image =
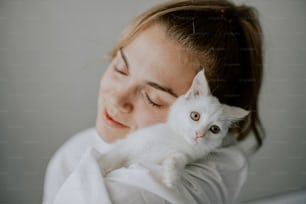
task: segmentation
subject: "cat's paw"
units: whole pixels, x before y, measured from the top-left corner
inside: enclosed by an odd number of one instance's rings
[[[179,176],[176,168],[175,167],[175,160],[169,159],[171,160],[166,160],[163,165],[162,181],[167,187],[172,188],[177,184],[178,178]]]
[[[176,186],[177,182],[177,175],[174,173],[164,172],[163,176],[162,177],[162,182],[165,183],[163,184],[169,188],[174,188],[172,187]]]

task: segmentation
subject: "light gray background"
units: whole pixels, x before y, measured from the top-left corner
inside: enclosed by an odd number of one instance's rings
[[[47,163],[53,153],[61,144],[78,131],[94,126],[96,114],[96,102],[100,76],[108,64],[101,59],[112,47],[125,25],[138,13],[162,0],[152,0],[148,1],[134,0],[123,1],[115,0],[0,0],[0,203],[41,203],[43,179]],[[249,178],[239,198],[243,201],[306,188],[306,139],[305,134],[306,108],[305,91],[306,77],[305,60],[306,54],[305,35],[305,9],[306,3],[302,0],[241,0],[235,2],[243,2],[256,6],[260,12],[266,43],[265,79],[260,102],[260,112],[268,135],[263,148],[250,161]]]

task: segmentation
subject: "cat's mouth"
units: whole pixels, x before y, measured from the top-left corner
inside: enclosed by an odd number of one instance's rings
[[[104,119],[108,125],[113,126],[111,127],[122,128],[127,128],[129,127],[124,124],[118,121],[112,117],[106,109],[105,108],[104,115]]]

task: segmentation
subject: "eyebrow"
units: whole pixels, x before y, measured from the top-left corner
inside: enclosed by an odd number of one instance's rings
[[[146,84],[156,89],[160,90],[164,92],[166,92],[171,95],[175,97],[178,97],[178,95],[170,88],[162,86],[157,83],[151,81],[147,81]],[[127,58],[122,48],[120,48],[119,51],[122,58],[127,67],[128,70],[129,68],[129,66]]]
[[[179,96],[175,93],[174,93],[172,89],[167,87],[164,87],[154,82],[148,81],[145,83],[152,87],[159,90],[166,92],[175,97],[177,97]]]

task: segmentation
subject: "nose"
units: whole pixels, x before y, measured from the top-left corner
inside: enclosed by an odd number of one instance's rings
[[[110,100],[111,104],[115,106],[116,109],[124,113],[129,113],[133,111],[133,100],[134,95],[133,92],[133,87],[126,87],[122,88],[114,90],[110,96]]]
[[[203,130],[197,130],[195,133],[195,140],[199,139],[200,138],[205,136],[205,131]]]

